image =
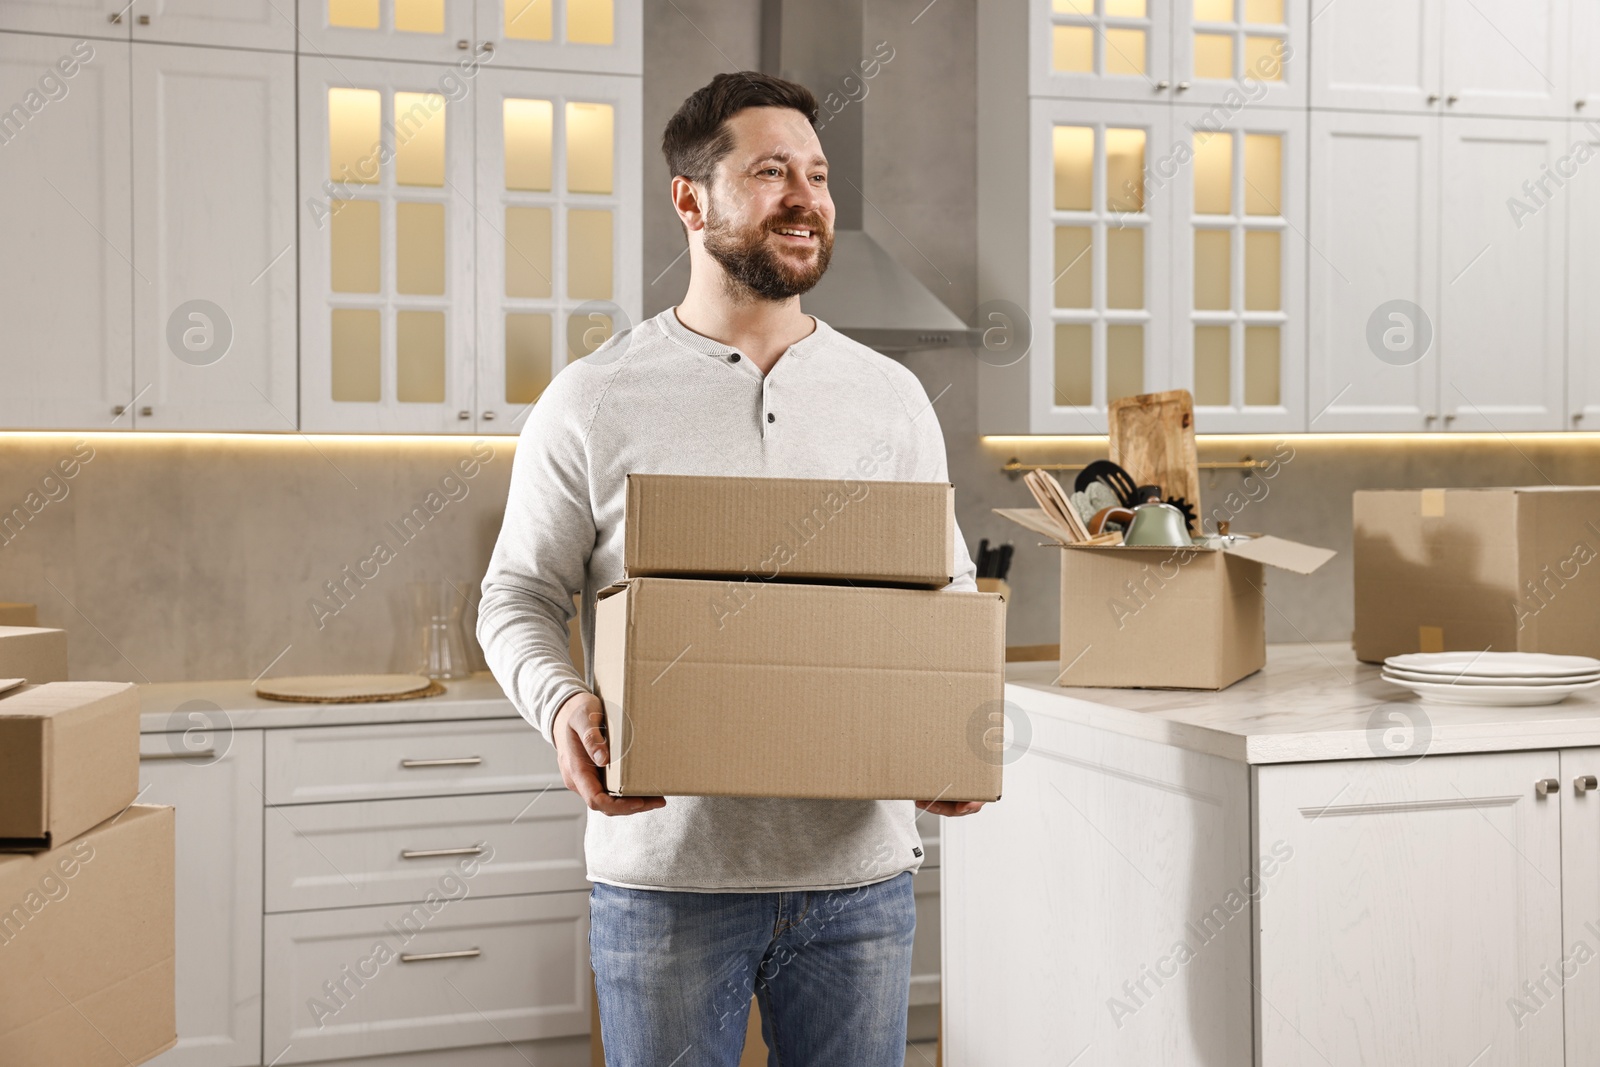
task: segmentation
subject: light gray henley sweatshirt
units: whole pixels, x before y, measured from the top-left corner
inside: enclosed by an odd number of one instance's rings
[[[815,331],[786,350],[768,375],[734,349],[688,330],[670,308],[560,371],[532,408],[516,449],[504,521],[483,585],[477,633],[491,670],[522,715],[549,739],[556,710],[568,696],[591,687],[569,663],[567,627],[574,593],[582,591],[581,621],[587,676],[592,680],[595,594],[622,577],[625,481],[630,472],[948,482],[945,446],[933,404],[911,370],[816,321]],[[920,845],[912,801],[835,801],[753,798],[669,797],[664,808],[625,817],[588,813],[585,846],[589,879],[626,887],[713,892],[839,888],[872,883],[921,866]],[[976,590],[975,571],[958,528],[955,590]]]

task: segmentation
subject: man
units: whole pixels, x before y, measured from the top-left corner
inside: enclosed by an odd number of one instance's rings
[[[562,370],[533,407],[516,452],[505,519],[483,587],[478,634],[489,664],[521,712],[554,743],[564,780],[591,808],[585,842],[591,893],[591,952],[610,1067],[735,1067],[754,991],[773,1063],[791,1067],[899,1067],[903,1063],[914,912],[911,876],[922,858],[915,807],[942,817],[969,814],[982,804],[685,797],[619,798],[605,793],[599,772],[610,756],[600,703],[567,661],[572,595],[581,589],[584,646],[593,651],[595,593],[621,577],[625,480],[628,472],[794,477],[948,481],[943,440],[932,404],[913,373],[801,312],[799,297],[815,285],[830,261],[834,217],[825,159],[813,129],[818,105],[808,89],[780,79],[746,72],[720,75],[689,98],[667,125],[662,145],[673,175],[671,197],[688,239],[692,275],[684,301]],[[975,572],[959,533],[956,589],[973,590]]]

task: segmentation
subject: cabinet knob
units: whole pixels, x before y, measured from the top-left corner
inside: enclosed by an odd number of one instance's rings
[[[1437,419],[1437,413],[1429,411],[1431,412],[1426,412],[1424,416],[1425,422],[1430,423]]]
[[[122,17],[120,12],[108,14],[108,22],[115,24],[120,24],[122,21]]]
[[[122,416],[126,411],[126,405],[114,405],[111,409],[114,416]]]
[[[1443,416],[1444,423],[1448,426],[1456,417],[1456,415],[1452,413],[1448,413]]]
[[[1600,780],[1594,775],[1583,775],[1575,777],[1573,784],[1574,794],[1581,796],[1600,787]]]
[[[486,41],[481,43],[481,50],[487,53],[491,53],[495,50],[494,42],[490,41]]]
[[[469,420],[471,417],[470,411],[464,410],[458,411],[458,420]]]
[[[147,417],[153,415],[153,407],[147,405],[140,408],[139,415]]]
[[[1538,780],[1535,785],[1536,794],[1540,796],[1546,796],[1552,794],[1559,793],[1560,787],[1559,779],[1552,778]]]
[[[459,39],[456,44],[457,50],[467,50],[469,47],[469,41],[466,39]]]
[[[150,25],[151,20],[150,16],[146,14],[138,15],[138,24],[147,26]]]
[[[1429,104],[1436,104],[1440,98],[1440,94],[1436,93],[1428,93],[1425,101]]]
[[[1190,88],[1190,83],[1187,81],[1179,81],[1176,86],[1176,91],[1180,93],[1186,91]]]
[[[1166,80],[1161,80],[1156,82],[1154,87],[1156,91],[1160,92],[1168,90],[1170,87],[1170,83]]]
[[[1458,94],[1451,94],[1446,97],[1445,101],[1447,105],[1453,105],[1458,102],[1460,98]]]
[[[1586,100],[1581,98],[1574,101],[1574,110],[1582,110],[1586,105]]]
[[[491,410],[482,413],[481,418],[485,421],[493,421],[495,418],[495,412]]]

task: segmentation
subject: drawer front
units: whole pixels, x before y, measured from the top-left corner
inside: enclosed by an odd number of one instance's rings
[[[583,839],[587,809],[579,797],[560,787],[538,792],[374,801],[274,809],[268,812],[265,830],[266,910],[272,912],[421,901],[431,892],[449,897],[460,883],[473,898],[586,889]]]
[[[530,724],[520,718],[508,719],[279,730],[267,731],[266,770],[268,804],[295,804],[497,792],[538,791],[547,786],[562,788],[554,750]]]
[[[582,891],[489,899],[441,899],[430,905],[398,905],[267,915],[262,1032],[265,1062],[283,1064],[588,1034],[590,986],[587,949],[588,895]]]

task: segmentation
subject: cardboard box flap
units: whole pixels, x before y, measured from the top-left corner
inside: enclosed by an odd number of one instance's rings
[[[1232,555],[1258,562],[1268,566],[1301,574],[1312,574],[1336,554],[1334,550],[1308,545],[1269,535],[1261,535],[1256,537],[1231,544],[1224,550]]]
[[[1032,531],[1050,538],[1063,546],[1072,543],[1072,537],[1059,523],[1040,508],[994,508],[993,512]]]

